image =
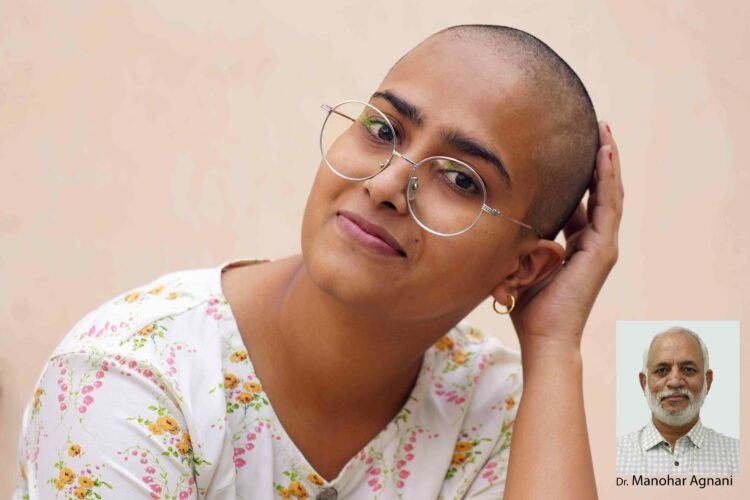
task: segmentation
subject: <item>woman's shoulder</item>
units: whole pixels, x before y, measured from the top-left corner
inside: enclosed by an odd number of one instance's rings
[[[119,294],[98,306],[79,319],[60,341],[52,353],[51,357],[69,353],[93,351],[137,356],[139,351],[147,352],[148,340],[154,337],[163,337],[166,323],[172,321],[181,315],[220,295],[220,289],[217,289],[218,267],[210,267],[175,271],[164,274],[148,282]]]

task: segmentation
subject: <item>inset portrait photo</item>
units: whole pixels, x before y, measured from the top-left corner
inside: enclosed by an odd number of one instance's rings
[[[740,371],[739,321],[617,321],[616,380],[617,418],[616,475],[731,475],[739,473]]]

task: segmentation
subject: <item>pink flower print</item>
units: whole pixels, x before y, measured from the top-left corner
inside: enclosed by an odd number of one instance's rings
[[[405,483],[401,480],[398,480],[396,484],[398,488],[403,488],[404,484]]]
[[[81,390],[81,391],[83,394],[87,394],[93,390],[93,386],[89,385],[85,385]]]
[[[368,481],[368,485],[372,487],[377,484],[378,480],[377,478],[372,478]]]
[[[188,492],[183,490],[179,493],[179,497],[180,499],[184,499],[188,498],[189,495]]]
[[[65,411],[67,409],[67,405],[65,403],[61,403],[60,405],[60,409],[61,411]]]
[[[61,386],[61,390],[63,391],[67,391],[68,387],[67,384],[62,384]]]
[[[210,298],[208,302],[210,305],[214,305],[218,303],[218,299],[214,298]]]
[[[87,407],[82,405],[78,408],[79,413],[85,413],[87,411]]]
[[[234,456],[236,457],[245,453],[245,449],[241,448],[234,448]]]
[[[99,388],[102,386],[102,382],[98,380],[96,381],[93,382],[94,387],[98,389]]]
[[[153,474],[157,471],[156,470],[153,466],[150,466],[145,469],[147,473],[152,474]]]
[[[235,459],[234,457],[234,463],[237,468],[241,468],[242,467],[246,464],[245,460],[240,457],[236,457]]]
[[[131,368],[131,369],[136,367],[136,362],[132,360],[128,362],[128,367]]]
[[[404,450],[408,452],[412,450],[413,449],[413,445],[410,443],[406,443],[403,448]]]
[[[62,368],[59,373],[63,375],[67,373],[67,369],[66,368]]]
[[[256,438],[256,434],[254,433],[248,433],[246,437],[247,439],[247,440],[251,441],[255,439]]]
[[[254,447],[253,443],[246,443],[245,448],[246,449],[249,451],[253,449]]]
[[[147,376],[145,377],[150,378],[153,374],[152,370],[146,369],[143,371],[144,376]]]
[[[213,318],[216,320],[220,320],[223,316],[222,314],[217,313],[213,315]]]
[[[99,379],[103,378],[104,376],[104,372],[100,370],[96,372],[96,378]]]
[[[404,469],[400,471],[399,470],[398,477],[402,479],[406,479],[409,477],[410,473],[408,470]]]
[[[142,479],[144,483],[148,484],[152,482],[153,482],[153,477],[149,476],[143,476]]]
[[[88,405],[92,404],[94,400],[92,396],[88,395],[86,395],[83,400],[84,404]]]
[[[151,490],[156,493],[160,493],[162,489],[160,485],[155,483],[156,484],[151,484],[150,487]]]
[[[408,453],[405,457],[406,460],[409,461],[413,460],[414,456],[412,453]]]
[[[207,315],[211,315],[215,313],[217,309],[213,307],[210,307],[206,309],[206,313]]]
[[[65,398],[65,395],[61,393],[61,394],[58,395],[58,402],[63,402]]]
[[[399,459],[396,464],[397,469],[401,469],[407,462],[403,459]]]
[[[370,468],[368,471],[370,475],[378,475],[381,471],[381,469],[379,468]]]

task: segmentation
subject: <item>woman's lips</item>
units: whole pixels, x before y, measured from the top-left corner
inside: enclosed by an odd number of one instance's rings
[[[367,232],[346,216],[340,214],[336,216],[336,222],[338,226],[345,234],[372,250],[381,254],[400,257],[404,257],[404,255],[380,238]]]

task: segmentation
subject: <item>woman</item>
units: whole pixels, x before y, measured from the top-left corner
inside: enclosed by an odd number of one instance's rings
[[[76,496],[179,498],[548,498],[596,498],[582,399],[580,337],[593,302],[615,260],[623,195],[616,147],[607,125],[597,124],[589,98],[573,71],[550,49],[528,34],[504,27],[461,25],[433,35],[398,61],[370,99],[326,106],[321,138],[322,162],[309,196],[302,227],[302,254],[275,261],[235,260],[213,268],[172,273],[118,297],[85,316],[61,342],[42,373],[34,396],[25,413],[19,447],[20,479],[16,497]],[[510,313],[520,341],[523,376],[517,355],[460,321],[490,294],[499,313]],[[552,241],[565,220],[566,249]],[[578,204],[586,187],[590,193],[588,211]]]

